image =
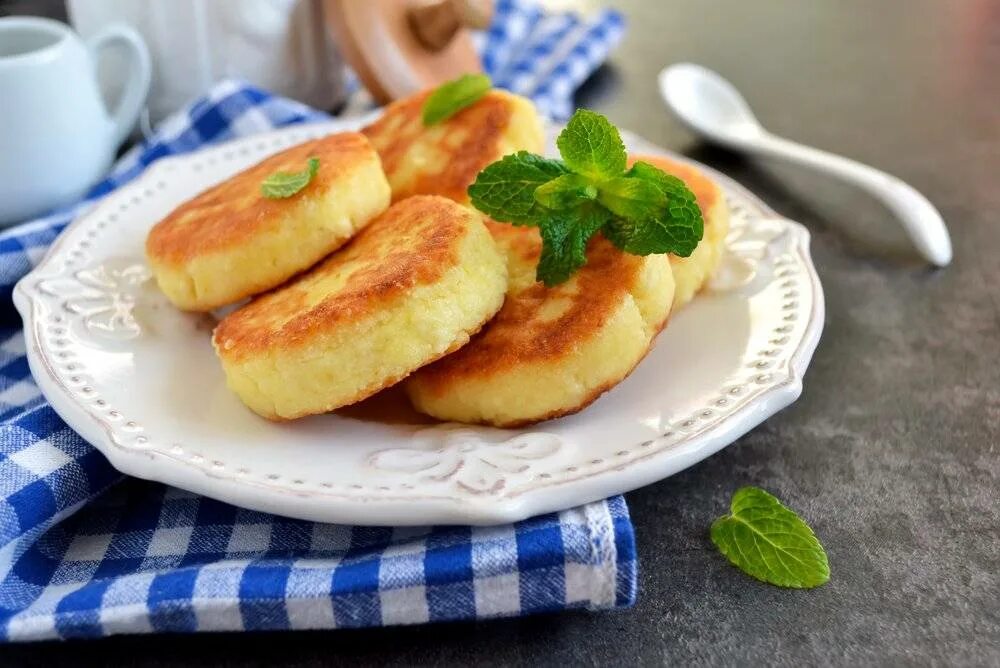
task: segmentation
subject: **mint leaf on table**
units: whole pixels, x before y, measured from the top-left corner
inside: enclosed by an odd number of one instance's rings
[[[710,530],[711,540],[733,565],[753,577],[768,583],[790,588],[814,588],[827,582],[831,576],[826,554],[811,528],[791,510],[766,491],[753,487],[743,487],[735,493],[731,502],[731,513],[716,520]]]
[[[587,207],[583,210],[575,212],[571,215],[546,217],[539,225],[543,245],[535,277],[549,287],[562,283],[586,263],[586,248],[590,239],[606,221],[606,213],[595,207]]]
[[[498,221],[521,225],[531,225],[537,223],[542,208],[535,198],[535,192],[538,187],[569,173],[566,167],[559,161],[545,158],[525,151],[521,151],[504,157],[500,160],[489,165],[479,173],[475,181],[467,190],[474,207]]]
[[[608,178],[620,175],[625,169],[627,162],[626,150],[618,131],[603,115],[583,109],[577,110],[557,139],[557,146],[564,162],[571,171],[593,178]]]
[[[586,263],[586,243],[599,231],[622,251],[637,255],[671,253],[681,256],[689,256],[703,237],[703,220],[694,195],[682,181],[647,163],[638,162],[626,172],[627,156],[619,131],[599,113],[578,109],[556,140],[562,160],[552,160],[523,151],[505,157],[482,170],[467,191],[473,206],[500,222],[540,227],[542,250],[536,273],[538,279],[549,286],[563,282]]]
[[[261,192],[264,197],[271,199],[281,199],[290,197],[298,193],[310,183],[317,173],[320,165],[319,158],[309,158],[306,168],[300,171],[294,172],[279,171],[271,174],[261,183]]]
[[[430,126],[441,122],[481,99],[492,87],[492,82],[486,74],[466,74],[444,84],[433,91],[425,101],[422,111],[422,121],[425,126]]]

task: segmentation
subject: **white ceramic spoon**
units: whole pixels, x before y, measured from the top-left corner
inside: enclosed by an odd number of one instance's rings
[[[659,84],[662,97],[681,122],[694,132],[714,142],[734,150],[782,158],[831,174],[860,187],[882,201],[897,217],[918,250],[927,260],[937,266],[947,266],[952,258],[952,245],[944,221],[934,206],[914,188],[896,177],[856,161],[793,142],[771,134],[762,127],[745,100],[732,84],[715,72],[697,65],[685,63],[670,66],[660,71]]]

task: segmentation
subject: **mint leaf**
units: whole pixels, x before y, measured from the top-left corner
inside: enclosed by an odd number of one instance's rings
[[[639,255],[666,253],[687,257],[694,251],[704,234],[704,224],[702,214],[694,195],[682,180],[666,173],[651,164],[639,161],[625,175],[624,180],[630,183],[636,194],[640,189],[648,195],[648,191],[633,186],[635,181],[641,181],[659,190],[665,202],[664,207],[650,213],[645,207],[650,200],[626,199],[616,192],[609,195],[602,194],[606,205],[615,207],[619,217],[604,230],[606,236],[623,251]],[[604,188],[610,188],[619,181],[615,179],[606,184]]]
[[[549,209],[559,210],[575,206],[587,200],[593,200],[598,196],[598,190],[592,184],[590,179],[576,174],[567,174],[556,178],[538,187],[534,193],[534,197],[537,202]]]
[[[556,140],[557,146],[566,165],[573,172],[597,179],[619,176],[625,171],[627,161],[625,148],[618,131],[604,116],[591,111],[581,109],[576,111]]]
[[[638,160],[624,176],[638,178],[656,185],[673,204],[683,202],[685,206],[691,205],[697,208],[696,196],[681,179],[665,172],[652,164]],[[699,208],[699,218],[701,217]]]
[[[308,185],[318,172],[320,162],[318,158],[309,158],[306,169],[296,172],[289,172],[279,171],[271,174],[261,184],[261,192],[264,197],[271,199],[281,199],[290,197],[296,194]]]
[[[477,175],[475,182],[467,190],[474,207],[498,221],[521,225],[536,225],[544,208],[535,200],[535,192],[538,187],[569,172],[561,162],[545,158],[522,150],[489,165]]]
[[[603,231],[609,240],[620,249],[628,253],[640,256],[669,253],[682,257],[688,257],[698,245],[702,236],[702,223],[700,211],[681,207],[670,210],[669,216],[660,216],[637,221],[617,217],[611,220]]]
[[[712,525],[710,531],[711,540],[733,565],[755,578],[778,586],[797,588],[814,588],[829,581],[830,572],[826,554],[810,527],[792,511],[767,492],[756,487],[743,487],[735,493],[731,502],[731,514],[717,519]]]
[[[542,282],[548,287],[562,283],[586,263],[586,247],[592,236],[603,226],[607,219],[607,213],[598,207],[584,204],[578,211],[554,213],[540,222],[539,227],[543,245],[540,258],[536,270],[536,279]]]
[[[441,122],[474,103],[484,96],[492,87],[492,82],[486,74],[466,74],[444,84],[437,88],[429,95],[424,104],[422,114],[422,121],[425,126],[430,126]]]
[[[631,219],[643,219],[652,218],[660,214],[667,205],[667,197],[656,184],[639,178],[623,176],[609,179],[600,184],[598,201],[614,214],[621,217]]]

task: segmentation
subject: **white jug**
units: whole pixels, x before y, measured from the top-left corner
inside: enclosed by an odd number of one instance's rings
[[[67,26],[54,20],[30,17],[0,17],[0,225],[23,221],[79,199],[109,169],[117,149],[133,128],[146,99],[151,75],[150,57],[140,36],[126,26],[110,25],[85,42]],[[103,102],[96,77],[97,53],[114,44],[125,48],[129,56],[128,79],[116,107],[109,112]]]

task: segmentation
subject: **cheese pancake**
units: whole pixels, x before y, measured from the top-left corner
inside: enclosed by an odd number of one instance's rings
[[[150,230],[145,251],[160,288],[173,303],[184,310],[206,311],[276,287],[296,273],[303,271],[349,240],[356,232],[388,206],[391,192],[374,149],[361,133],[340,133],[304,143],[275,154],[205,191],[177,208]],[[261,183],[276,171],[295,172],[305,169],[311,157],[319,160],[318,172],[301,191],[285,199],[267,199],[261,193]]]
[[[365,227],[344,250],[337,252],[308,273],[224,317],[214,332],[213,343],[225,371],[228,386],[255,412],[270,419],[285,419],[325,412],[359,401],[402,379],[420,367],[464,345],[501,307],[508,280],[504,259],[477,212],[439,196],[419,196],[396,203]]]
[[[669,315],[675,287],[667,255],[633,256],[620,251],[599,234],[588,245],[588,263],[563,284],[548,288],[535,280],[535,269],[542,245],[537,228],[514,227],[489,221],[490,230],[507,255],[509,279],[508,295],[501,311],[467,346],[414,374],[405,385],[415,408],[438,419],[511,427],[577,412],[626,377],[644,356]]]
[[[671,255],[670,259],[676,286],[673,308],[678,308],[689,302],[702,288],[715,271],[722,257],[725,241],[729,228],[729,212],[725,197],[718,185],[695,167],[659,156],[645,155],[630,156],[629,164],[641,159],[681,179],[695,195],[704,220],[704,236],[694,252],[686,258]]]
[[[467,188],[483,168],[507,154],[522,150],[539,153],[543,150],[544,138],[541,122],[533,105],[528,99],[500,90],[491,90],[483,98],[440,123],[427,127],[422,122],[422,107],[431,90],[391,103],[380,118],[362,130],[369,138],[381,157],[384,170],[391,186],[394,201],[416,194],[436,194],[464,203],[468,202]]]

